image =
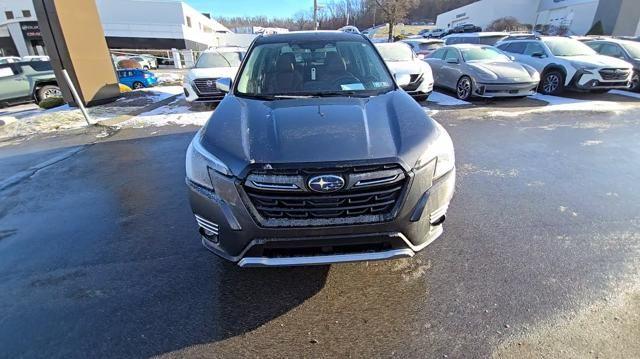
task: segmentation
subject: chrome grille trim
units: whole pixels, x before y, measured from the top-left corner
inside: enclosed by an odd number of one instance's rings
[[[217,87],[215,83],[217,79],[218,78],[206,78],[202,79],[197,79],[193,80],[193,83],[199,93],[200,94],[204,95],[223,94]],[[208,80],[212,82],[212,86],[208,86],[207,84]]]
[[[198,225],[202,228],[211,232],[218,236],[219,233],[219,227],[218,225],[199,216],[200,215],[195,215],[196,220]]]

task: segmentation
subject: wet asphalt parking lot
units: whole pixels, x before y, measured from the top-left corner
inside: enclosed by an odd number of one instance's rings
[[[584,335],[600,336],[596,329],[605,324],[608,331],[620,331],[620,339],[640,336],[637,305],[640,241],[640,101],[624,99],[625,110],[599,111],[537,112],[538,106],[527,99],[510,102],[480,103],[458,109],[442,108],[432,114],[450,132],[456,148],[457,186],[443,235],[413,259],[302,268],[241,269],[216,257],[201,246],[187,200],[184,179],[184,152],[196,128],[171,126],[122,130],[107,138],[97,139],[93,131],[32,140],[0,149],[0,357],[98,357],[123,358],[165,355],[172,357],[396,357],[451,358],[540,356],[536,343],[548,342],[549,356],[588,357],[639,357],[637,343],[583,339],[563,345],[564,354],[551,348],[559,340]],[[589,312],[623,300],[615,319],[591,319]],[[575,320],[581,320],[583,333],[569,333]],[[551,327],[569,331],[553,334]],[[632,298],[630,308],[624,298]]]

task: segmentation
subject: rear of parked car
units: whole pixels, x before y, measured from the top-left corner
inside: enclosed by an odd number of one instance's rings
[[[497,47],[515,57],[517,61],[531,66],[541,73],[540,93],[556,95],[561,93],[566,89],[581,91],[606,91],[612,89],[627,89],[633,74],[633,68],[628,62],[607,56],[600,55],[588,46],[576,40],[562,37],[542,37],[525,39],[500,41]]]
[[[151,72],[146,70],[134,69],[123,69],[117,71],[119,80],[120,83],[125,85],[133,89],[139,89],[156,86],[158,82],[157,77]]]

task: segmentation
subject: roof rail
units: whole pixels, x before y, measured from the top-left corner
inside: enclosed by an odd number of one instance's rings
[[[516,40],[540,40],[540,36],[539,36],[535,34],[511,34],[504,38],[503,41]]]

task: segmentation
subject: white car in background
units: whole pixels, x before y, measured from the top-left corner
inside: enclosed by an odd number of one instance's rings
[[[522,37],[508,38],[495,45],[501,50],[514,57],[516,61],[529,65],[542,74],[538,92],[545,94],[556,95],[561,94],[566,88],[581,91],[603,92],[613,89],[627,89],[632,78],[633,69],[631,64],[619,59],[599,54],[591,48],[580,41],[563,37],[549,37],[526,36]]]
[[[417,56],[409,45],[403,42],[397,42],[393,43],[376,43],[375,45],[390,70],[397,79],[404,75],[409,77],[409,82],[401,87],[418,102],[427,100],[433,90],[434,82],[431,67]]]
[[[246,53],[246,49],[239,47],[218,47],[209,49],[203,52],[198,59],[195,65],[185,76],[183,80],[183,89],[187,102],[192,103],[210,103],[214,104],[220,102],[223,98],[225,94],[216,87],[216,80],[220,78],[234,78]]]
[[[49,56],[35,55],[33,56],[24,56],[22,59],[22,61],[50,61],[50,60]]]
[[[21,62],[22,60],[20,57],[10,56],[6,57],[0,57],[0,64],[13,63],[17,62]]]
[[[142,55],[138,56],[133,56],[129,57],[129,59],[138,63],[139,63],[142,69],[147,70],[157,68],[157,61],[154,66],[154,62],[148,58]]]
[[[414,38],[410,39],[405,39],[401,41],[410,45],[414,51],[418,56],[426,57],[438,49],[444,46],[444,41],[439,39],[429,39],[421,38],[417,39]]]

